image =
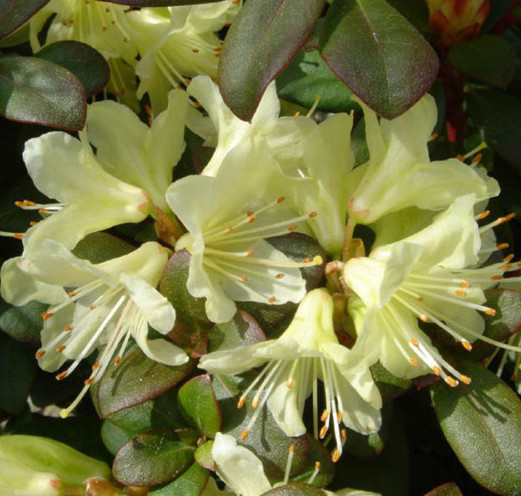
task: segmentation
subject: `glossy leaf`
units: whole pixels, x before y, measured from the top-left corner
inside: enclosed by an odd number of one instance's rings
[[[187,382],[179,389],[178,398],[179,409],[184,418],[203,435],[210,438],[214,438],[216,434],[221,428],[221,413],[213,389],[209,375],[202,375],[194,378]]]
[[[118,451],[113,464],[113,474],[117,481],[126,485],[147,486],[158,485],[174,479],[187,470],[193,462],[193,456],[195,449],[195,445],[187,444],[179,435],[182,431],[166,430],[152,431],[138,435],[128,442]]]
[[[495,316],[485,316],[485,328],[484,335],[489,338],[502,342],[507,340],[511,336],[521,330],[521,292],[508,289],[495,288],[486,291],[487,304],[496,310]],[[480,340],[476,340],[473,344],[473,349],[471,353],[472,360],[484,359],[492,354],[496,348],[492,345]]]
[[[49,2],[49,0],[2,0],[0,3],[0,39],[5,37],[21,25],[39,10]]]
[[[32,123],[69,130],[79,130],[83,128],[86,116],[86,103],[84,90],[79,80],[70,72],[64,68],[49,61],[33,57],[27,57],[13,56],[0,58],[0,114],[8,119],[23,122]]]
[[[40,342],[40,333],[43,327],[41,314],[47,309],[48,305],[40,303],[35,301],[31,301],[25,305],[18,307],[12,307],[5,311],[0,317],[0,329],[15,339],[22,342],[38,346]]]
[[[432,402],[439,422],[446,438],[461,462],[474,479],[489,490],[502,495],[512,495],[521,491],[521,402],[518,396],[502,381],[479,363],[471,362],[463,362],[458,365],[460,372],[472,377],[472,383],[467,386],[463,385],[456,388],[451,388],[441,381],[431,387]]]
[[[110,73],[109,67],[103,56],[93,48],[86,44],[75,41],[61,41],[46,46],[35,55],[38,57],[53,62],[65,68],[75,75],[82,84],[85,90],[86,97],[89,98],[101,91],[108,81]]]
[[[448,56],[449,62],[455,67],[470,76],[494,87],[506,88],[509,84],[513,76],[515,61],[515,57],[514,50],[508,42],[499,36],[494,36],[486,35],[456,44],[449,49]]]
[[[358,96],[370,107],[382,116],[391,119],[403,113],[417,101],[430,87],[437,76],[439,63],[435,52],[419,32],[398,12],[383,0],[335,0],[328,11],[320,33],[320,47],[321,55],[334,73]]]
[[[325,0],[248,0],[228,32],[222,53],[218,71],[218,82],[224,101],[239,118],[250,121],[267,86],[291,61],[310,36],[325,4]]]
[[[206,328],[212,326],[206,316],[204,298],[194,298],[187,290],[186,285],[188,278],[191,255],[187,250],[180,250],[175,252],[169,260],[165,268],[159,285],[159,289],[162,294],[167,297],[176,310],[177,320],[189,324]]]
[[[213,457],[212,456],[211,451],[213,447],[213,441],[211,440],[200,445],[197,449],[194,455],[196,463],[205,468],[209,470],[215,470],[214,465]]]
[[[308,51],[301,51],[277,79],[277,92],[280,98],[307,108],[312,107],[317,96],[321,97],[316,110],[327,112],[350,111],[359,106],[351,99],[351,92],[333,73],[327,66],[316,49]]]
[[[202,493],[208,481],[209,476],[209,472],[194,462],[182,475],[167,485],[157,488],[153,488],[148,494],[151,496],[170,496],[174,495],[191,496],[197,496]]]
[[[320,489],[314,486],[304,483],[290,483],[283,486],[279,486],[270,490],[270,491],[265,492],[263,496],[323,496],[324,492]]]
[[[209,335],[209,347],[210,351],[225,350],[232,349],[240,346],[258,343],[265,340],[266,337],[256,321],[250,314],[239,310],[235,315],[233,319],[225,323],[216,324]]]
[[[122,410],[145,402],[158,396],[182,380],[193,368],[195,364],[193,360],[177,367],[169,367],[154,361],[144,355],[141,350],[137,349],[125,355],[118,365],[111,364],[98,384],[96,395],[97,408],[101,417],[106,418],[113,414]]]
[[[484,89],[470,91],[467,96],[467,111],[476,124],[483,129],[485,142],[507,161],[517,167],[521,167],[521,148],[519,144],[521,140],[521,100],[502,92]]]

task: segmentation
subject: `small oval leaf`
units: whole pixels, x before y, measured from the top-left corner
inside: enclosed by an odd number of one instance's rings
[[[221,414],[210,379],[209,375],[202,375],[192,379],[187,382],[179,389],[178,398],[178,406],[181,413],[190,425],[198,430],[203,435],[212,439],[221,428]]]
[[[101,417],[106,418],[119,411],[145,402],[158,396],[185,378],[195,365],[195,361],[191,360],[179,367],[170,367],[149,359],[138,349],[125,355],[118,365],[111,364],[98,383],[96,398],[97,407]]]
[[[197,496],[201,494],[205,488],[207,484],[209,476],[209,472],[194,462],[180,477],[179,477],[165,486],[154,488],[148,493],[151,496],[170,496],[174,495],[185,496]]]
[[[76,131],[83,128],[86,116],[86,99],[83,87],[79,80],[70,72],[64,68],[52,62],[34,57],[13,56],[0,58],[0,115],[14,121],[31,123],[63,129]]]
[[[116,455],[112,468],[115,479],[122,484],[138,486],[151,486],[165,483],[178,477],[189,468],[193,461],[193,455],[196,447],[185,443],[174,430],[163,430],[151,431],[138,435],[123,445]]]
[[[108,81],[110,74],[110,69],[105,59],[97,50],[86,44],[75,41],[60,41],[46,46],[36,54],[37,57],[53,62],[65,68],[75,75],[82,84],[85,90],[86,97],[89,98],[101,91]]]
[[[22,1],[18,0],[3,0],[0,4],[0,39],[2,39],[24,23],[28,19],[49,2],[49,0],[26,0]]]
[[[425,94],[433,83],[438,73],[439,61],[434,51],[421,34],[397,11],[383,0],[335,0],[328,11],[320,33],[320,47],[321,55],[334,73],[363,101],[380,115],[386,118],[391,119],[403,113]]]
[[[506,88],[509,84],[513,76],[515,64],[515,54],[511,45],[505,40],[499,36],[485,35],[474,39],[455,44],[450,49],[448,53],[448,60],[455,67],[470,76],[486,83],[491,86],[502,88]]]
[[[310,36],[325,4],[325,0],[248,0],[232,25],[225,40],[218,71],[218,82],[223,99],[232,111],[241,119],[249,121],[253,116],[267,85],[287,66]]]
[[[441,381],[431,386],[431,398],[438,420],[447,440],[466,469],[481,485],[498,494],[511,495],[521,492],[521,402],[518,396],[502,381],[479,363],[471,362],[461,362],[458,366],[459,371],[472,378],[472,384],[451,388]]]

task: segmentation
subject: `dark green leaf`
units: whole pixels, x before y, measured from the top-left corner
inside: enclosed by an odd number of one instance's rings
[[[279,97],[290,102],[301,105],[306,108],[310,108],[314,103],[316,97],[321,96],[317,107],[318,111],[331,112],[350,111],[359,106],[351,99],[351,92],[333,73],[327,66],[316,49],[307,51],[301,51],[277,79],[277,92]]]
[[[0,3],[0,39],[3,38],[20,26],[40,9],[50,1],[48,0],[2,0]]]
[[[175,495],[184,496],[197,496],[202,493],[208,481],[209,476],[209,472],[194,462],[180,477],[178,477],[172,482],[164,486],[158,488],[154,488],[148,493],[152,496],[171,496]]]
[[[43,326],[41,314],[47,309],[48,305],[33,301],[19,307],[12,307],[3,313],[0,317],[0,329],[15,339],[19,341],[33,345],[38,346],[40,342],[40,333]]]
[[[26,404],[28,394],[35,372],[36,365],[33,352],[22,344],[0,333],[0,409],[10,414],[19,414]]]
[[[178,477],[189,468],[193,461],[195,446],[186,443],[178,436],[182,432],[164,429],[140,434],[129,441],[118,451],[113,464],[113,474],[117,481],[126,485],[151,486],[165,483]]]
[[[371,372],[384,401],[388,401],[396,398],[404,394],[411,386],[413,382],[409,379],[398,378],[393,375],[378,362],[371,367]]]
[[[196,428],[203,435],[210,438],[214,437],[221,427],[221,413],[213,389],[209,375],[202,375],[192,379],[184,384],[179,390],[178,395],[178,401],[179,409],[181,413],[191,426]]]
[[[509,84],[513,76],[515,61],[515,57],[514,50],[508,42],[498,36],[486,35],[453,45],[448,52],[448,60],[455,67],[470,76],[494,87],[506,88]]]
[[[326,0],[248,0],[228,32],[221,57],[218,73],[218,83],[224,100],[233,112],[242,120],[251,120],[267,86],[289,63],[311,35],[318,18],[322,11]]]
[[[15,56],[0,58],[0,115],[15,121],[32,123],[69,130],[79,130],[83,128],[86,116],[86,101],[83,87],[78,79],[72,73],[60,66],[49,61],[33,57],[24,57]]]
[[[138,348],[124,356],[118,365],[111,364],[98,383],[96,398],[97,406],[100,415],[103,419],[122,410],[145,402],[158,396],[182,380],[193,369],[195,362],[191,360],[185,364],[177,367],[169,367],[154,361],[144,355]]]
[[[430,87],[437,76],[439,63],[436,54],[420,33],[399,13],[383,0],[335,0],[329,9],[320,33],[320,47],[321,55],[332,70],[344,83],[370,107],[382,116],[390,119],[399,115],[412,106]]]
[[[468,93],[467,98],[467,108],[468,112],[477,125],[484,129],[484,137],[487,144],[495,149],[506,161],[517,167],[521,166],[521,126],[521,101],[510,95],[494,90],[475,90]]]
[[[262,494],[264,496],[323,496],[324,492],[320,489],[314,486],[304,483],[299,482],[297,483],[290,483],[286,485],[277,487],[268,491]]]
[[[194,455],[196,463],[205,468],[209,470],[214,470],[214,463],[213,458],[211,452],[213,445],[213,441],[211,440],[204,443],[198,447]]]
[[[256,321],[247,313],[239,310],[231,321],[224,323],[215,325],[209,335],[209,350],[212,351],[232,349],[240,346],[252,344],[266,340],[266,337]]]
[[[463,494],[455,483],[446,483],[428,492],[425,496],[463,496]]]
[[[80,240],[73,250],[73,253],[76,257],[87,260],[94,264],[102,263],[108,260],[126,255],[135,249],[135,247],[115,236],[104,232],[89,233],[84,239]]]
[[[456,388],[451,388],[441,381],[431,387],[431,393],[434,409],[446,438],[463,465],[476,481],[497,494],[512,495],[521,492],[521,402],[518,396],[503,382],[479,363],[471,362],[462,362],[457,366],[460,371],[473,379],[469,386],[462,385]]]
[[[267,477],[279,480],[283,480],[290,445],[294,444],[295,452],[292,464],[291,478],[298,478],[302,476],[304,480],[308,480],[314,470],[317,459],[321,464],[321,469],[313,484],[324,487],[333,479],[334,467],[329,453],[322,445],[309,435],[289,438],[282,432],[267,409],[265,408],[261,413],[246,438],[240,443],[252,450],[262,461]],[[214,390],[221,408],[223,421],[222,432],[232,435],[239,440],[255,410],[249,401],[242,408],[238,410],[237,403],[240,393],[249,384],[248,380],[242,381],[236,377],[220,376],[213,380]],[[252,379],[256,376],[252,374],[248,378]]]
[[[75,41],[60,41],[46,46],[35,55],[38,57],[53,62],[65,68],[75,75],[82,84],[85,90],[86,97],[89,98],[101,91],[108,81],[110,73],[109,67],[103,56],[93,48],[86,44]]]
[[[205,298],[194,298],[188,291],[186,286],[188,278],[189,266],[191,255],[187,250],[179,250],[174,253],[168,262],[164,270],[162,278],[159,285],[159,289],[162,294],[167,297],[176,310],[177,320],[192,325],[208,328],[211,324],[205,314]]]
[[[502,342],[514,334],[521,330],[521,292],[513,290],[496,288],[485,291],[487,301],[487,305],[495,309],[497,313],[493,316],[485,316],[485,327],[484,336],[494,340]],[[471,355],[473,360],[483,359],[492,354],[495,349],[495,346],[478,339],[473,344],[473,349]]]

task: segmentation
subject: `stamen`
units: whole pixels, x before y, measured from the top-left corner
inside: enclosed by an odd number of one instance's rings
[[[312,474],[309,479],[308,478],[307,484],[311,485],[314,481],[320,472],[321,464],[318,460],[317,462],[316,460],[314,470]]]
[[[295,451],[295,445],[291,444],[288,451],[288,457],[286,465],[284,478],[283,481],[284,486],[288,483],[291,469]]]

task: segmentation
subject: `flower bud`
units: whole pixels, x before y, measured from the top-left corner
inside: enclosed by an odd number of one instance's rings
[[[467,39],[477,36],[490,11],[490,7],[489,0],[427,0],[429,11],[429,23],[431,28],[441,36],[443,44],[449,46]]]
[[[0,438],[0,496],[66,496],[70,491],[85,488],[88,479],[93,477],[100,478],[111,478],[110,468],[105,463],[87,456],[62,443],[44,437],[20,435],[5,435]]]

